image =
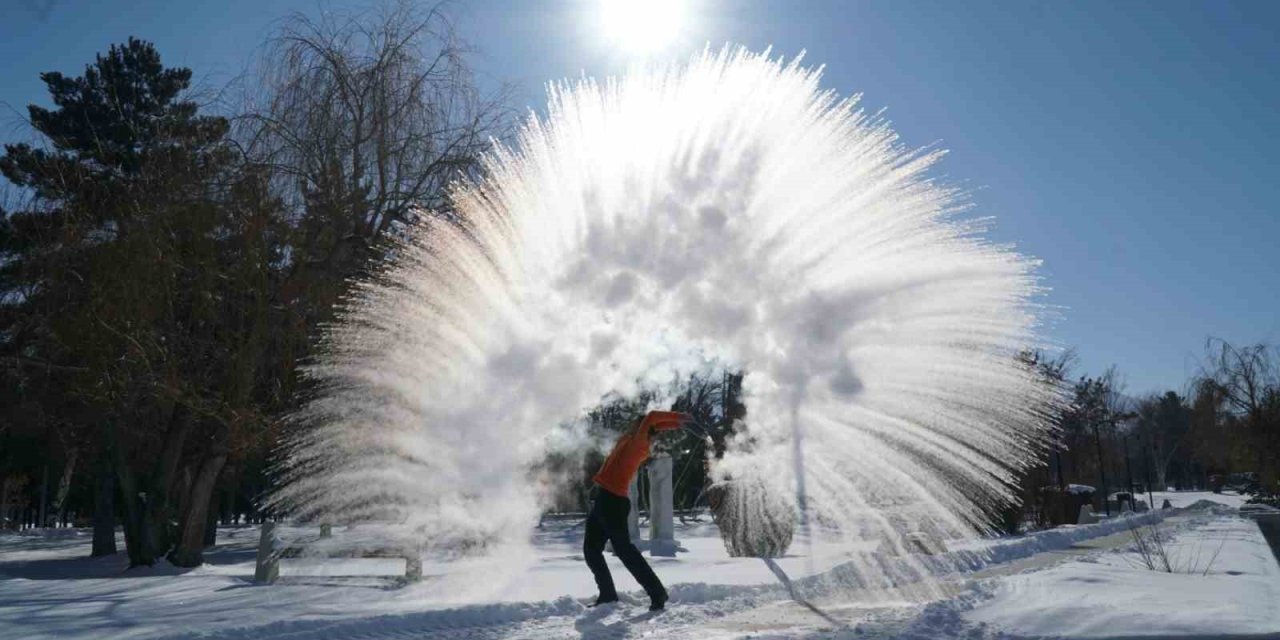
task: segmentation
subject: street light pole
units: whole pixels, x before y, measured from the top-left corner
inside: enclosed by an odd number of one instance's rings
[[[1127,441],[1130,435],[1126,433],[1122,438],[1122,442],[1125,458],[1126,470],[1128,478],[1129,498],[1130,506],[1131,510],[1136,510],[1134,503],[1134,493],[1133,478],[1130,458],[1127,446]]]
[[[1151,462],[1150,457],[1150,446],[1143,446],[1143,450],[1145,451],[1144,460],[1144,480],[1146,484],[1150,508],[1154,511],[1154,505],[1150,475]]]
[[[1101,441],[1099,430],[1099,420],[1093,423],[1102,488],[1104,506],[1107,516],[1111,515],[1109,504],[1107,497],[1107,486]],[[1121,421],[1126,421],[1137,417],[1136,413],[1128,412],[1123,413],[1114,414],[1104,421],[1111,426],[1114,436],[1116,429],[1117,423]],[[1132,497],[1132,478],[1130,472],[1130,494]],[[1127,448],[1125,444],[1126,454],[1126,465],[1128,465]],[[1122,436],[1122,444],[1124,439]]]
[[[1107,498],[1107,484],[1098,422],[1094,420],[1093,429],[1095,433],[1095,440],[1098,460],[1101,485],[1099,488],[1102,493],[1102,500],[1105,512],[1108,517],[1111,515],[1109,507],[1109,502]]]

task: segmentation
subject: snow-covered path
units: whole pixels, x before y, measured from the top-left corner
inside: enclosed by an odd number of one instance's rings
[[[1237,637],[1280,632],[1280,571],[1253,523],[1233,517],[1221,506],[1217,512],[1197,511],[1170,516],[1165,526],[1181,534],[1177,543],[1190,550],[1223,548],[1208,575],[1162,575],[1132,567],[1129,532],[1123,522],[1065,529],[983,543],[989,554],[966,574],[945,576],[939,585],[945,597],[923,604],[895,600],[891,594],[853,591],[801,578],[808,566],[826,573],[849,551],[820,548],[815,559],[789,558],[780,563],[822,615],[794,602],[759,560],[727,558],[707,524],[684,527],[679,536],[692,553],[656,563],[674,598],[668,612],[649,614],[644,597],[633,591],[620,606],[585,609],[593,587],[577,553],[577,531],[551,527],[539,534],[528,567],[514,583],[484,585],[497,578],[480,566],[461,571],[455,565],[428,567],[425,584],[394,589],[386,578],[332,578],[319,573],[394,573],[403,569],[392,560],[327,561],[322,565],[286,564],[282,583],[267,587],[251,585],[256,528],[225,529],[209,565],[186,573],[167,566],[121,573],[120,558],[86,560],[88,537],[71,532],[45,537],[0,535],[0,638],[334,639],[630,638],[849,637],[983,638],[1000,636],[1120,637],[1160,628],[1155,637]],[[440,585],[498,588],[503,597],[442,592]],[[1216,496],[1181,494],[1177,506]],[[1197,617],[1225,623],[1196,623]]]

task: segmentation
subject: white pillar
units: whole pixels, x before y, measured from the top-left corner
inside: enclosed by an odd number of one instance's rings
[[[405,578],[406,582],[417,582],[422,580],[422,565],[420,552],[416,548],[406,553],[405,559],[406,561],[406,567]]]
[[[274,532],[276,524],[270,521],[263,521],[261,528],[260,541],[255,570],[255,583],[268,584],[275,582],[279,574],[279,561],[275,554],[274,543]]]
[[[650,519],[650,555],[674,557],[676,553],[677,545],[674,536],[673,460],[668,454],[660,454],[651,458],[648,466]]]
[[[628,516],[628,534],[630,539],[639,549],[645,549],[645,542],[642,540],[639,527],[639,514],[640,506],[638,482],[639,473],[632,477],[628,490],[628,496],[631,504]]]

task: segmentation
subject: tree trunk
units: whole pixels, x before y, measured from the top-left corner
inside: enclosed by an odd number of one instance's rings
[[[181,522],[180,504],[174,504],[175,484],[186,441],[194,425],[194,417],[185,404],[179,402],[174,405],[161,456],[156,462],[148,508],[148,518],[156,543],[156,557],[163,555],[173,547],[179,534],[172,526],[173,521]]]
[[[133,472],[129,465],[123,446],[120,442],[118,428],[113,422],[109,428],[111,454],[124,508],[124,529],[126,550],[128,554],[130,567],[154,565],[158,556],[156,535],[149,509],[150,496],[139,490],[139,485]]]
[[[9,505],[9,488],[10,484],[8,478],[0,478],[0,528],[18,528],[15,526],[10,527],[7,523],[11,522],[7,518],[10,510]]]
[[[221,509],[221,523],[224,525],[232,525],[235,521],[235,507],[234,500],[235,494],[234,490],[228,490],[223,493],[224,503]]]
[[[47,526],[46,514],[47,498],[48,472],[48,463],[43,466],[39,496],[38,527],[43,528]]]
[[[170,496],[169,501],[171,506],[169,510],[171,521],[176,522],[177,526],[171,531],[171,547],[175,547],[181,537],[181,529],[187,518],[193,481],[193,474],[192,463],[183,466],[175,481],[170,487],[168,494]]]
[[[151,520],[147,514],[145,494],[139,492],[137,483],[132,472],[123,458],[123,453],[116,453],[115,470],[124,509],[124,529],[126,550],[129,557],[129,567],[152,566],[156,561],[155,538]]]
[[[219,520],[216,502],[211,498],[203,541],[204,548],[208,548],[214,546],[216,542],[217,527]]]
[[[181,403],[176,403],[170,415],[162,452],[155,461],[152,473],[138,477],[130,465],[117,427],[113,424],[110,432],[114,463],[124,505],[124,523],[126,546],[130,560],[130,567],[152,565],[172,547],[177,536],[171,524],[176,517],[170,496],[187,438],[194,424],[192,413]]]
[[[180,526],[179,540],[176,548],[168,557],[170,562],[176,566],[185,567],[197,567],[203,563],[203,549],[210,504],[218,476],[227,460],[227,453],[217,452],[207,457],[197,473],[191,488],[186,516]]]
[[[66,502],[69,492],[73,475],[79,452],[79,448],[69,448],[67,452],[66,458],[53,505],[51,510],[59,522],[64,521],[66,506]]]
[[[115,477],[108,467],[98,471],[95,492],[94,528],[91,557],[97,557],[105,555],[114,555],[117,551],[115,536],[115,512],[114,507]]]

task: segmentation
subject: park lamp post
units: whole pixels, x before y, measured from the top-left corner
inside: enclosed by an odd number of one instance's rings
[[[1130,434],[1126,432],[1121,435],[1122,447],[1125,460],[1126,471],[1128,487],[1128,495],[1131,509],[1133,509],[1133,500],[1134,490],[1132,470],[1129,452],[1127,444]]]
[[[1094,421],[1093,426],[1099,469],[1103,507],[1107,516],[1111,515],[1108,497],[1109,489],[1107,484],[1099,424],[1103,422],[1110,424],[1114,433],[1117,423],[1137,417],[1135,412],[1123,412],[1100,421]],[[1130,476],[1130,495],[1132,495],[1132,482]]]
[[[1133,437],[1132,428],[1123,433],[1121,438],[1126,467],[1126,471],[1128,483],[1130,508],[1136,511],[1134,485],[1131,461],[1129,451],[1127,444],[1129,438]],[[1137,416],[1135,413],[1126,413],[1117,418],[1117,422],[1122,421],[1129,422],[1131,427]],[[1148,490],[1149,488],[1149,479],[1148,481]]]
[[[1142,436],[1143,445],[1142,449],[1144,452],[1144,479],[1147,489],[1149,505],[1150,509],[1154,510],[1154,504],[1152,492],[1152,487],[1150,474],[1151,468],[1151,458],[1150,439],[1146,436]]]
[[[1100,478],[1100,488],[1103,507],[1107,516],[1111,515],[1109,506],[1108,491],[1099,427],[1099,421],[1094,421],[1093,425]]]

